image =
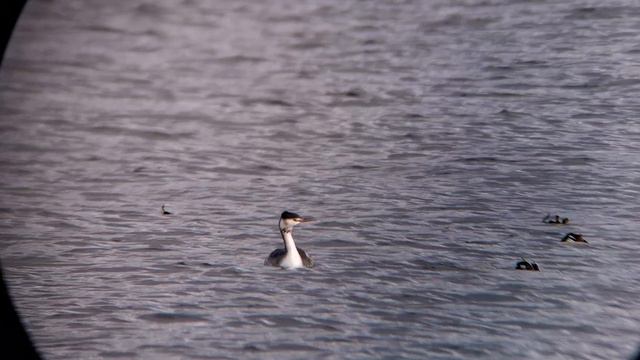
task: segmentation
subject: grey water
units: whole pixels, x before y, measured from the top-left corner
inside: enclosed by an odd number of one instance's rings
[[[0,71],[0,257],[15,303],[45,359],[597,359],[629,359],[639,347],[640,243],[640,5],[634,1],[401,0],[397,1],[207,1],[201,0],[31,1],[19,20]],[[317,222],[296,226],[295,239],[317,262],[316,268],[289,271],[263,266],[264,257],[282,244],[276,222],[284,209],[317,218]],[[548,213],[572,219],[566,226],[545,224],[541,220]],[[537,262],[540,272],[514,270],[521,257]],[[567,232],[582,233],[589,244],[560,243]],[[173,214],[162,216],[161,204]]]

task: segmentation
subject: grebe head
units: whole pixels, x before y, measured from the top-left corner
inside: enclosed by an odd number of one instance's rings
[[[281,215],[279,222],[279,227],[281,232],[290,232],[294,226],[301,223],[313,221],[313,219],[309,217],[303,217],[297,214],[288,211],[284,211]]]

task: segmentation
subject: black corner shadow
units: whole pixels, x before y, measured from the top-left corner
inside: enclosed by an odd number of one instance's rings
[[[0,65],[2,64],[2,60],[12,32],[26,2],[26,0],[4,0],[0,2]]]
[[[4,278],[0,264],[0,347],[3,359],[42,359],[32,342],[22,323],[10,297],[9,290]],[[0,66],[12,32],[26,2],[26,0],[4,0],[0,2]]]
[[[10,297],[7,285],[4,278],[1,268],[0,269],[0,301],[1,305],[0,320],[0,348],[3,354],[10,356],[4,359],[42,359],[32,342],[22,323]]]

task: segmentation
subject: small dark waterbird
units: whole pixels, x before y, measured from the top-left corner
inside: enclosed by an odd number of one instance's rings
[[[302,248],[297,248],[292,235],[293,227],[298,224],[313,221],[311,217],[303,217],[295,213],[284,211],[281,215],[279,222],[279,230],[284,243],[284,249],[280,248],[273,251],[265,260],[264,264],[289,269],[304,267],[311,268],[314,266],[314,262]]]
[[[172,213],[166,210],[165,209],[165,205],[163,204],[162,203],[161,210],[162,215],[171,215]]]
[[[568,233],[561,239],[561,242],[574,242],[589,243],[584,239],[582,234]]]
[[[542,221],[545,223],[554,224],[561,224],[565,225],[569,223],[569,218],[560,218],[560,216],[559,215],[555,215],[555,218],[552,218],[550,214],[547,214],[543,219]]]
[[[527,261],[523,256],[521,261],[516,264],[516,270],[521,270],[536,271],[540,271],[539,267],[538,266],[535,262],[531,262]]]

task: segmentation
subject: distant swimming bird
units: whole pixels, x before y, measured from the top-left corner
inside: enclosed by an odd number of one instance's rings
[[[538,265],[534,262],[528,262],[523,256],[522,261],[521,261],[516,264],[516,269],[519,270],[539,271],[540,271]]]
[[[542,221],[545,223],[556,224],[565,224],[565,225],[569,223],[569,218],[564,218],[560,219],[559,215],[555,215],[555,219],[551,219],[551,218],[550,214],[547,214],[543,219]]]
[[[588,243],[583,237],[581,234],[569,233],[562,238],[561,242],[579,242]]]
[[[301,216],[292,212],[284,211],[281,215],[279,222],[279,228],[284,244],[284,249],[280,248],[273,251],[266,259],[264,263],[266,265],[277,266],[288,269],[304,267],[311,268],[314,266],[314,262],[303,249],[297,248],[293,239],[292,232],[294,226],[300,223],[312,221],[313,219]]]
[[[163,204],[162,203],[161,210],[162,215],[171,215],[172,213],[166,210],[165,209],[165,205]]]

